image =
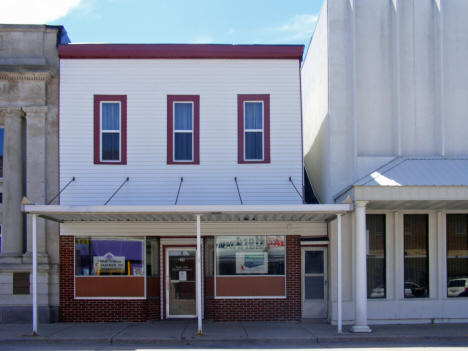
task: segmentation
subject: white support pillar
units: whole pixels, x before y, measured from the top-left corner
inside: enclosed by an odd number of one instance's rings
[[[201,240],[200,219],[201,215],[197,214],[197,239],[196,268],[196,273],[197,287],[196,285],[197,290],[196,294],[197,300],[197,306],[198,328],[198,335],[202,335],[202,305],[201,301],[202,297],[201,276]]]
[[[33,213],[32,218],[32,252],[33,250],[32,259],[32,275],[33,297],[32,295],[33,303],[33,322],[32,320],[33,329],[32,334],[37,336],[38,330],[38,315],[37,292],[37,235],[36,225],[37,219],[37,215]]]
[[[337,276],[338,282],[338,328],[337,330],[338,334],[342,334],[342,272],[341,268],[342,262],[342,256],[341,252],[342,246],[341,234],[342,236],[341,223],[341,214],[337,214],[337,256],[338,262],[337,266],[338,272],[337,271],[338,278]]]
[[[367,256],[366,243],[366,214],[365,207],[368,202],[366,201],[355,201],[355,223],[356,227],[355,236],[355,275],[356,279],[355,284],[355,324],[351,329],[352,332],[369,332],[373,331],[367,326],[367,273],[366,260]]]

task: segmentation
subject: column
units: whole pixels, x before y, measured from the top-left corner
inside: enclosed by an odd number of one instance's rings
[[[352,332],[371,332],[371,330],[367,324],[367,273],[366,258],[367,254],[366,245],[366,214],[365,207],[368,202],[366,201],[355,201],[355,223],[356,227],[355,236],[355,275],[356,279],[355,284],[355,324],[351,329]]]
[[[24,112],[18,107],[1,107],[0,113],[4,118],[4,129],[3,184],[2,245],[2,251],[0,256],[4,262],[10,258],[16,257],[21,258],[23,251],[23,214],[21,211],[21,203],[23,195],[23,155],[22,128]],[[20,262],[12,261],[10,263],[22,263]]]
[[[33,204],[45,204],[46,178],[46,115],[48,111],[48,106],[31,106],[22,108],[26,115],[26,138],[27,142],[26,149],[26,196]],[[44,258],[47,260],[45,231],[45,220],[41,218],[37,218],[36,228],[38,260],[41,263],[47,263],[47,261],[43,262]],[[32,253],[32,227],[31,216],[27,217],[27,252],[26,256],[29,258]]]

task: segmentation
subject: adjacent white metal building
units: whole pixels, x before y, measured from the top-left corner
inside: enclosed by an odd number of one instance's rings
[[[343,216],[342,259],[343,285],[343,318],[345,323],[354,324],[353,331],[370,331],[369,324],[382,323],[409,323],[454,322],[468,320],[468,299],[463,295],[464,287],[457,290],[454,286],[468,277],[468,245],[467,238],[468,190],[468,141],[466,137],[468,100],[465,93],[468,89],[466,62],[468,58],[468,3],[464,1],[405,1],[327,0],[324,4],[302,68],[302,92],[304,123],[304,159],[306,169],[316,195],[321,203],[355,203],[355,212]],[[328,318],[333,323],[337,323],[337,248],[336,220],[329,224],[330,246],[330,300]]]

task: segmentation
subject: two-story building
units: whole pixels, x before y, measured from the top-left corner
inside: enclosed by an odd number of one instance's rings
[[[60,206],[27,205],[24,209],[33,219],[44,218],[60,223],[60,317],[63,322],[86,321],[139,321],[175,318],[208,318],[218,321],[249,320],[298,320],[302,317],[323,317],[327,307],[327,221],[350,210],[352,205],[304,205],[303,200],[303,166],[300,68],[304,46],[244,45],[155,45],[72,44],[59,46],[60,66]]]
[[[302,92],[304,123],[304,154],[305,166],[317,197],[324,204],[354,203],[355,211],[343,216],[342,256],[337,253],[338,239],[335,220],[329,224],[330,253],[330,300],[328,318],[333,323],[339,322],[338,269],[342,269],[342,317],[344,323],[354,324],[353,331],[370,331],[368,324],[393,323],[466,322],[468,317],[468,142],[466,137],[468,101],[468,71],[466,67],[468,56],[468,3],[462,0],[448,1],[383,0],[367,1],[325,0],[302,70]]]

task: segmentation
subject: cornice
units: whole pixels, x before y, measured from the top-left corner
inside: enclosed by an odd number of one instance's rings
[[[6,107],[1,106],[3,107],[0,107],[0,116],[5,117],[7,116],[20,118],[24,117],[25,113],[24,112],[20,106],[9,107],[5,106]]]
[[[297,59],[302,60],[302,56],[304,48],[304,45],[236,45],[214,44],[69,44],[57,46],[60,59]]]
[[[28,107],[23,107],[22,109],[26,114],[26,118],[45,118],[46,115],[48,111],[48,106],[26,106]]]
[[[7,80],[23,80],[40,81],[44,81],[47,83],[54,77],[56,76],[58,72],[53,66],[47,65],[0,65],[0,79]]]

